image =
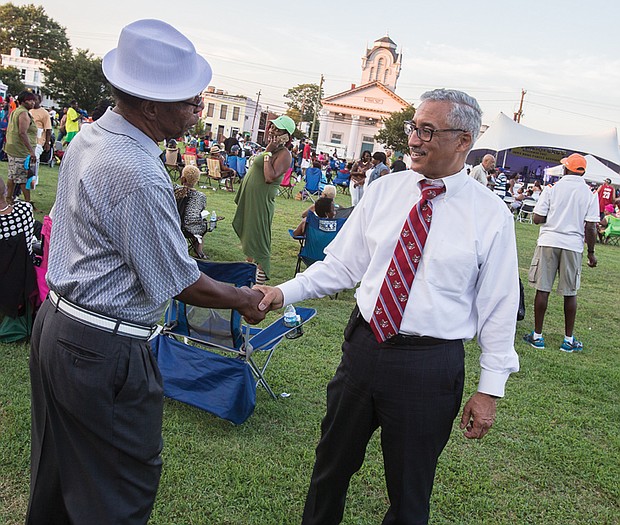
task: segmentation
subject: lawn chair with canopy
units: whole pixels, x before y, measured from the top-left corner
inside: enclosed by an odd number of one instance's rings
[[[261,385],[273,399],[277,398],[265,376],[266,372],[277,346],[288,333],[297,329],[284,326],[283,316],[265,328],[251,327],[244,324],[238,311],[196,307],[177,300],[172,300],[165,314],[165,325],[161,335],[157,336],[152,347],[161,371],[166,396],[197,407],[236,424],[241,424],[252,414],[255,405],[257,385]],[[243,262],[225,263],[197,261],[200,271],[217,280],[237,287],[254,285],[256,278],[256,264]],[[317,312],[313,309],[298,307],[296,312],[301,318],[301,325],[310,320]]]

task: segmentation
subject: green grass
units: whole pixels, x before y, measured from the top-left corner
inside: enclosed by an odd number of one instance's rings
[[[505,398],[498,403],[497,423],[482,442],[465,440],[455,423],[453,435],[440,460],[433,494],[431,524],[620,524],[620,354],[617,340],[620,317],[616,287],[620,279],[620,248],[596,245],[599,267],[591,269],[584,266],[575,334],[583,340],[587,352],[568,355],[558,350],[563,334],[562,298],[552,293],[545,325],[546,351],[536,350],[520,342],[521,335],[532,328],[533,289],[526,287],[527,317],[518,324],[516,347],[521,359],[521,371],[510,378]],[[354,303],[353,292],[346,291],[334,299],[307,301],[307,305],[317,308],[319,314],[307,327],[305,337],[281,344],[268,371],[274,391],[291,393],[290,398],[272,401],[262,389],[258,390],[256,412],[239,428],[199,410],[167,399],[164,414],[164,470],[151,524],[295,524],[300,520],[325,404],[325,388],[338,363],[342,331]],[[22,524],[27,502],[29,475],[29,409],[28,346],[20,344],[0,346],[0,523]],[[379,440],[376,435],[370,443],[364,466],[351,482],[344,524],[379,524],[387,505]],[[287,228],[295,226],[306,203],[278,198],[273,231],[273,284],[292,277],[298,244],[289,238]],[[240,245],[229,224],[234,212],[233,193],[207,191],[207,208],[226,218],[205,238],[205,250],[214,261],[243,260]],[[539,228],[517,223],[520,272],[525,279]],[[57,169],[43,169],[42,182],[32,195],[38,208],[48,211],[53,202]],[[479,370],[477,345],[468,342],[466,397],[475,391]],[[348,206],[349,198],[338,194],[338,203]],[[6,177],[6,163],[0,163],[0,176]]]

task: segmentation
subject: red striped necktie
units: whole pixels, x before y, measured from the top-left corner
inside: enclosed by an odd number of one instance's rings
[[[419,182],[421,189],[421,197],[411,210],[404,224],[393,255],[382,285],[379,294],[371,319],[370,325],[378,342],[380,343],[398,334],[414,277],[422,256],[423,249],[427,239],[432,219],[432,199],[438,195],[445,192],[445,186],[433,186],[428,182],[424,180]]]

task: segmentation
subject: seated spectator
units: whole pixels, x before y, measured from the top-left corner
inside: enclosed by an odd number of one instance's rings
[[[0,319],[4,316],[0,325],[0,342],[11,342],[20,340],[28,336],[31,326],[31,316],[37,293],[36,278],[32,258],[32,245],[34,226],[33,208],[30,202],[16,201],[12,204],[7,203],[5,183],[0,176],[0,266],[1,270],[0,275]],[[22,318],[23,322],[16,318]]]
[[[175,139],[170,139],[166,146],[166,164],[172,165],[175,164],[181,168],[183,164],[181,154]]]
[[[405,164],[403,155],[399,155],[397,160],[392,163],[391,168],[392,172],[398,172],[407,170],[406,164]]]
[[[227,179],[237,176],[237,172],[226,165],[221,155],[222,150],[219,145],[216,144],[211,146],[207,160],[209,170],[211,173],[212,167],[212,161],[216,160],[219,165],[219,171],[222,179],[225,179],[225,186],[228,191],[234,191],[232,185],[232,181]],[[214,178],[218,178],[216,174]]]
[[[598,235],[600,243],[606,242],[611,234],[620,235],[620,218],[618,213],[616,212],[614,204],[607,204],[604,209],[604,216],[599,223],[598,228]]]
[[[320,195],[320,198],[326,198],[334,200],[336,195],[336,187],[332,185],[325,185]],[[303,212],[302,211],[301,217],[303,218],[307,217],[309,211],[317,212],[315,210],[316,202]],[[334,204],[335,209],[338,206]]]
[[[325,197],[320,197],[315,203],[313,212],[320,218],[334,218],[336,214],[333,199]],[[305,216],[297,227],[293,232],[293,236],[305,236],[306,218]],[[306,214],[307,217],[307,211]]]
[[[511,207],[513,211],[515,211],[519,210],[522,205],[523,199],[524,201],[527,196],[523,187],[519,187],[516,191],[516,193],[514,196],[515,200],[511,203]]]
[[[181,228],[185,236],[190,240],[192,248],[197,258],[205,259],[202,242],[203,237],[207,230],[207,224],[203,219],[201,213],[205,208],[206,204],[206,196],[194,188],[200,177],[200,170],[195,166],[187,166],[183,169],[180,180],[181,185],[174,185],[174,193],[181,221]]]

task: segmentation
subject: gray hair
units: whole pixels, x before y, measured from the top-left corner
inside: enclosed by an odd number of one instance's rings
[[[447,116],[447,123],[452,128],[465,130],[471,134],[472,138],[472,147],[475,142],[479,134],[482,121],[482,111],[476,99],[461,91],[445,89],[441,88],[423,93],[420,98],[421,102],[428,101],[447,101],[452,103],[452,108]]]

